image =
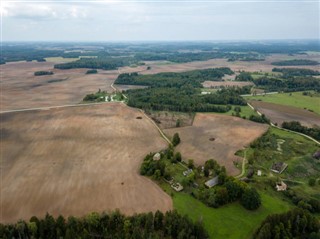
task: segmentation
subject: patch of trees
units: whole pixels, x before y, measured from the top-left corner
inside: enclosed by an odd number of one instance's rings
[[[290,122],[283,122],[282,125],[283,128],[298,132],[305,134],[315,139],[320,140],[320,128],[318,127],[311,128],[304,126],[302,126],[300,122],[296,121],[292,121]]]
[[[278,72],[282,73],[284,78],[286,78],[294,76],[313,76],[320,75],[320,72],[318,71],[313,70],[309,69],[291,68],[273,68],[272,71],[274,72]]]
[[[152,88],[132,90],[127,90],[128,100],[128,105],[130,106],[147,110],[171,111],[186,112],[227,112],[232,108],[228,104],[239,105],[246,105],[245,100],[241,96],[231,89],[227,89],[221,90],[214,94],[200,95],[200,91],[189,85],[186,85],[180,88]]]
[[[319,91],[320,89],[320,82],[318,79],[311,77],[289,77],[285,79],[270,78],[266,77],[263,77],[256,79],[253,81],[256,86],[260,88],[264,89],[268,91],[281,91],[288,92],[299,91],[314,90]]]
[[[201,83],[205,81],[221,81],[221,79],[225,74],[232,75],[234,72],[230,68],[224,67],[222,68],[214,68],[210,69],[198,70],[191,71],[179,73],[160,73],[152,75],[140,75],[137,73],[128,73],[120,74],[116,80],[114,84],[136,85],[140,85],[154,87],[180,87],[184,85],[191,85],[195,87],[201,88],[202,87]]]
[[[51,75],[55,74],[51,71],[36,71],[35,73],[34,71],[34,76]]]
[[[82,58],[79,60],[73,62],[58,64],[54,65],[54,68],[61,69],[62,69],[85,68],[111,70],[117,69],[118,67],[127,66],[138,62],[134,58],[130,57],[120,57],[116,58],[110,57],[99,57],[97,58]]]
[[[102,213],[104,214],[93,213],[81,218],[72,217],[65,218],[62,216],[55,218],[48,214],[43,218],[32,217],[28,222],[21,220],[14,224],[0,224],[0,232],[1,238],[7,239],[16,238],[45,238],[49,239],[62,238],[68,239],[81,238],[106,238],[104,239],[119,238],[137,239],[144,238],[168,238],[205,239],[209,236],[200,222],[192,222],[187,216],[182,216],[175,211],[171,211],[164,213],[158,211],[153,214],[152,212],[148,213],[136,214],[132,216],[124,216],[118,211],[110,213]]]
[[[253,78],[249,72],[242,72],[238,75],[237,75],[235,79],[237,80],[235,81],[253,81]]]
[[[319,62],[313,60],[301,59],[296,59],[292,60],[287,60],[274,62],[270,63],[273,65],[280,66],[292,66],[309,65],[319,65]]]
[[[105,91],[101,91],[101,89],[99,89],[99,91],[95,93],[87,94],[83,99],[83,101],[88,102],[98,102],[105,101],[105,96],[106,98],[107,94]]]
[[[249,120],[260,123],[265,123],[269,124],[270,122],[270,121],[263,113],[260,117],[260,115],[250,115]]]
[[[272,239],[276,238],[280,239],[291,238],[319,238],[320,234],[320,224],[318,219],[310,214],[309,212],[301,209],[296,208],[286,213],[280,214],[274,214],[267,217],[262,223],[258,230],[254,234],[253,238],[262,239]]]
[[[99,72],[95,69],[89,69],[91,70],[87,70],[86,74],[96,74]]]

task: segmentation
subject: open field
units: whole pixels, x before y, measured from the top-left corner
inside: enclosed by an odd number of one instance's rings
[[[206,81],[202,83],[203,87],[208,88],[212,88],[229,87],[242,87],[247,86],[254,85],[253,82],[249,82],[233,81]]]
[[[277,123],[279,126],[285,121],[298,121],[303,125],[310,127],[312,127],[316,125],[320,126],[320,117],[319,115],[304,109],[302,109],[291,106],[282,105],[271,103],[260,101],[250,101],[250,104],[256,109],[263,114],[265,114],[273,123]]]
[[[0,96],[1,102],[1,111],[10,110],[29,108],[54,106],[68,104],[75,104],[81,102],[83,98],[86,94],[97,92],[99,88],[108,92],[112,92],[113,90],[111,86],[119,74],[119,70],[108,71],[98,70],[98,74],[85,74],[88,69],[75,69],[65,70],[53,69],[54,64],[46,62],[20,62],[18,63],[9,63],[1,66],[2,75],[0,80],[2,92]],[[34,71],[53,71],[55,75],[34,76]],[[130,72],[135,71],[140,68],[123,67],[120,72]]]
[[[216,209],[207,206],[198,200],[186,193],[182,192],[178,193],[171,189],[169,185],[165,183],[161,184],[161,185],[168,193],[172,195],[174,209],[183,215],[189,216],[192,220],[197,221],[201,220],[203,223],[209,234],[210,238],[220,239],[231,238],[229,239],[251,238],[253,233],[261,223],[269,214],[286,212],[288,210],[292,207],[289,203],[272,194],[277,192],[269,192],[259,191],[262,199],[262,205],[257,211],[249,211],[243,208],[238,202],[229,204]]]
[[[303,109],[309,109],[316,113],[320,115],[320,95],[316,95],[312,94],[313,95],[312,97],[308,95],[304,96],[302,92],[294,92],[290,93],[286,93],[272,94],[260,96],[254,96],[244,97],[248,100],[260,100],[266,102],[278,104],[283,105],[291,106]]]
[[[267,130],[268,126],[264,124],[260,124],[256,123],[236,117],[232,117],[224,115],[212,114],[196,114],[194,121],[192,126],[165,130],[165,133],[171,136],[178,131],[182,142],[177,146],[176,150],[181,152],[184,160],[193,158],[196,164],[202,164],[206,161],[213,158],[221,165],[226,167],[228,174],[233,175],[239,174],[239,169],[234,166],[234,161],[238,161],[242,159],[235,155],[236,151],[244,147]],[[209,140],[214,137],[213,141]]]
[[[15,113],[1,114],[1,153],[1,173],[2,181],[0,191],[2,201],[1,208],[1,222],[14,222],[21,218],[28,219],[34,215],[43,217],[47,211],[56,216],[60,214],[67,216],[80,216],[93,211],[114,210],[118,208],[124,213],[129,214],[159,210],[163,211],[172,209],[172,203],[171,198],[150,180],[139,175],[138,170],[142,160],[146,153],[166,148],[166,144],[150,121],[138,110],[130,108],[120,103],[110,103],[101,105]]]

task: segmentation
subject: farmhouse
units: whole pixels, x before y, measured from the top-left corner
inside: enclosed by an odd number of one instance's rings
[[[211,188],[215,186],[219,183],[218,178],[218,176],[215,177],[211,179],[206,182],[205,181],[205,185],[209,188]]]
[[[282,180],[279,184],[278,182],[276,186],[277,191],[286,191],[287,190],[287,186]]]
[[[270,170],[273,172],[280,174],[286,169],[288,165],[285,163],[281,162],[277,162],[273,164]]]

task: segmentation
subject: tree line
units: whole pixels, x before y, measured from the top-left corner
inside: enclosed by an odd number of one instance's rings
[[[116,239],[146,239],[153,238],[158,239],[165,238],[208,239],[208,235],[201,222],[192,222],[187,216],[182,216],[175,211],[171,211],[164,213],[158,211],[153,214],[152,212],[146,213],[136,214],[132,216],[125,216],[118,211],[110,213],[91,213],[84,217],[78,218],[71,216],[66,219],[62,216],[55,218],[48,214],[43,218],[38,218],[34,216],[28,221],[20,220],[14,224],[0,224],[0,238],[7,239],[18,238],[29,239],[33,238],[38,239],[42,238],[51,239],[61,238],[68,239],[80,238],[87,239],[95,238]]]
[[[139,62],[134,59],[135,58],[129,57],[117,57],[119,58],[111,57],[99,57],[95,58],[82,58],[76,61],[65,63],[58,64],[54,65],[54,68],[59,69],[63,69],[84,68],[99,69],[108,70],[113,70],[118,68],[119,67],[127,66],[132,64],[136,64]]]
[[[285,213],[269,215],[262,223],[252,238],[259,239],[275,239],[298,238],[306,238],[313,239],[320,238],[320,224],[318,219],[310,214],[307,210],[296,208]]]
[[[34,76],[51,75],[55,74],[51,71],[36,71],[35,73],[34,71]]]
[[[292,66],[309,65],[319,65],[319,62],[313,60],[301,59],[295,59],[291,60],[285,60],[281,61],[273,62],[270,64],[277,66]]]
[[[305,134],[317,140],[320,140],[320,129],[319,127],[315,127],[311,128],[304,126],[302,126],[300,122],[296,121],[293,121],[289,122],[283,122],[282,125],[283,128],[298,132]]]
[[[273,68],[272,71],[275,72],[280,72],[284,78],[287,78],[295,76],[313,76],[320,75],[320,72],[315,70],[299,68]]]

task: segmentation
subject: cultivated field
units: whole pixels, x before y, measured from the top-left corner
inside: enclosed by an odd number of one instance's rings
[[[202,83],[203,87],[208,88],[212,88],[229,87],[242,87],[246,86],[253,85],[253,82],[249,82],[233,81],[206,81]]]
[[[53,69],[53,63],[27,62],[15,63],[6,64],[1,66],[2,75],[1,80],[1,87],[2,93],[0,97],[1,101],[1,111],[28,108],[54,106],[68,104],[76,104],[80,102],[86,94],[96,92],[99,88],[111,92],[112,90],[111,85],[118,75],[117,71],[110,72],[106,71],[101,71],[97,74],[84,74],[88,69],[79,69],[63,70]],[[38,76],[34,76],[34,71],[40,71],[42,70],[47,71],[49,70],[54,72],[54,75]]]
[[[1,133],[1,176],[2,180],[0,189],[1,199],[0,222],[14,222],[21,218],[28,219],[34,215],[43,217],[47,211],[56,216],[60,214],[78,216],[94,211],[114,210],[118,208],[124,213],[129,214],[159,210],[165,211],[173,208],[171,198],[150,180],[137,174],[143,157],[149,152],[165,148],[166,144],[150,121],[146,119],[141,112],[119,103],[109,103],[102,105],[82,106],[59,109],[1,114]],[[137,119],[140,115],[141,119]]]
[[[250,101],[250,104],[256,109],[260,112],[266,115],[273,123],[278,123],[276,124],[280,125],[285,121],[298,121],[303,125],[310,127],[312,127],[315,125],[320,126],[320,117],[319,115],[304,109],[302,109],[291,106],[282,105],[271,103],[259,101]]]
[[[239,161],[241,158],[235,155],[235,152],[247,145],[266,131],[268,127],[267,125],[255,123],[250,121],[235,117],[213,114],[197,114],[195,118],[192,126],[165,130],[165,133],[171,136],[178,131],[182,142],[177,146],[176,150],[181,152],[184,160],[190,159],[194,159],[196,164],[204,164],[205,161],[209,159],[215,159],[221,165],[225,166],[228,174],[235,175],[239,174],[239,169],[234,166],[234,161]]]

